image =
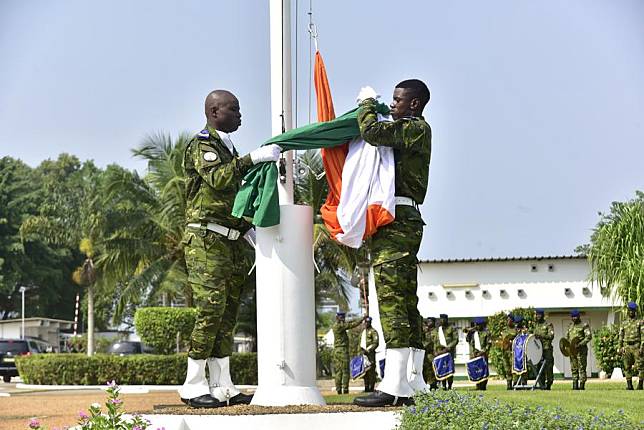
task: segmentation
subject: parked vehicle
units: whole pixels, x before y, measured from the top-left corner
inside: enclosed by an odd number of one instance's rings
[[[127,355],[138,354],[153,353],[153,349],[139,341],[119,341],[112,344],[108,349],[108,353],[121,356]]]
[[[27,338],[23,339],[0,339],[0,375],[5,383],[10,382],[12,376],[19,376],[14,359],[18,356],[54,352],[54,348],[48,343],[36,338]]]

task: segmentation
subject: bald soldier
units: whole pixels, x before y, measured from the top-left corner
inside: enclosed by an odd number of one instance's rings
[[[211,408],[229,405],[250,403],[252,396],[243,395],[233,384],[230,374],[230,357],[233,345],[233,329],[236,323],[242,286],[248,283],[248,275],[254,260],[254,229],[247,221],[231,216],[234,200],[244,175],[254,164],[278,160],[281,148],[276,145],[267,145],[240,157],[229,135],[241,126],[241,115],[238,99],[229,91],[217,90],[210,93],[205,100],[206,127],[192,138],[186,146],[183,162],[186,197],[186,224],[184,232],[184,250],[188,279],[197,313],[189,347],[186,379],[179,392],[182,401],[194,408]],[[209,380],[206,380],[206,364],[209,371]]]

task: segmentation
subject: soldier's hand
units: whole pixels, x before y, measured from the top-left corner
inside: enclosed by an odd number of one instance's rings
[[[267,162],[271,161],[274,162],[278,160],[282,149],[279,145],[275,144],[271,144],[259,148],[254,150],[249,154],[254,165],[262,162]]]
[[[377,99],[380,97],[372,87],[368,86],[364,87],[362,87],[356,98],[357,103],[359,104],[363,101],[369,98]]]

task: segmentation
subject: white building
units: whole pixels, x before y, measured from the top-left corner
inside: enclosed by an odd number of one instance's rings
[[[33,317],[24,319],[24,333],[25,337],[34,337],[39,338],[47,342],[54,347],[56,351],[61,351],[61,330],[67,330],[71,329],[73,325],[73,321],[54,319],[48,318]],[[0,338],[11,339],[20,339],[21,335],[23,319],[13,319],[11,320],[4,320],[0,321]]]
[[[501,311],[507,311],[519,307],[544,308],[546,319],[554,324],[555,331],[554,348],[555,372],[570,377],[570,362],[563,357],[558,347],[559,339],[564,336],[570,321],[569,311],[574,308],[580,309],[583,322],[588,322],[593,330],[615,322],[615,308],[621,304],[602,296],[597,285],[588,282],[590,267],[586,257],[574,256],[554,256],[550,257],[532,257],[442,260],[420,261],[418,273],[419,310],[423,317],[434,316],[444,313],[448,314],[451,322],[460,328],[468,327],[471,318],[478,316],[489,316]],[[463,333],[460,329],[456,361],[462,364],[468,359],[468,347]],[[600,372],[590,344],[589,347],[588,374]]]

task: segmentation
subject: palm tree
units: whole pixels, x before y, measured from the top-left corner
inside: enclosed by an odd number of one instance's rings
[[[316,150],[308,150],[297,156],[297,177],[295,183],[295,198],[298,203],[305,204],[312,206],[314,211],[313,231],[314,237],[314,257],[318,272],[315,279],[316,293],[316,303],[323,295],[340,303],[348,301],[352,285],[351,278],[360,260],[361,252],[340,244],[331,238],[319,214],[320,209],[328,193],[328,186],[324,176],[324,170],[320,152]]]
[[[597,282],[605,296],[619,297],[624,303],[634,300],[640,308],[644,305],[644,193],[637,190],[635,199],[625,202],[613,202],[608,214],[600,214],[600,220],[593,232],[590,245],[586,248],[591,266],[590,279]]]
[[[192,296],[188,285],[182,244],[185,214],[184,179],[182,164],[184,150],[191,136],[180,134],[174,142],[169,135],[155,134],[146,138],[139,147],[133,150],[134,155],[148,161],[148,171],[143,179],[137,173],[114,167],[107,170],[104,185],[104,205],[106,209],[105,239],[101,244],[102,253],[97,263],[107,281],[121,286],[113,318],[116,322],[122,318],[129,305],[152,302],[162,296],[171,300],[184,301],[189,307],[192,303]]]

